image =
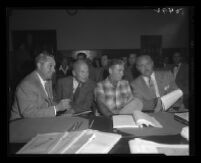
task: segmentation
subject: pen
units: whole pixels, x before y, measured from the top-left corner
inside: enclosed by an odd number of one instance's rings
[[[94,122],[94,120],[93,120],[90,125],[89,128],[91,128]]]

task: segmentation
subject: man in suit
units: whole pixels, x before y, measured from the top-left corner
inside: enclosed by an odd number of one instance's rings
[[[173,56],[173,61],[174,63],[171,69],[172,72],[174,76],[175,80],[176,83],[178,87],[182,90],[184,94],[183,97],[184,105],[185,103],[186,107],[188,107],[189,89],[189,69],[188,64],[187,64],[183,62],[182,61],[182,57],[180,53],[179,52],[175,52]]]
[[[102,55],[101,58],[101,68],[100,66],[97,70],[97,82],[99,82],[106,79],[107,78],[109,74],[109,72],[108,68],[109,70],[108,65],[108,56],[106,55]]]
[[[57,112],[65,110],[70,108],[69,101],[68,99],[65,99],[57,103],[54,102],[52,90],[52,76],[55,71],[54,66],[55,68],[55,62],[54,57],[50,55],[46,52],[43,52],[37,56],[35,60],[36,62],[36,70],[35,70],[30,74],[23,79],[16,89],[16,92],[13,107],[12,105],[11,115],[10,119],[13,120],[19,118],[25,118],[46,117],[53,117],[57,115]]]
[[[124,62],[121,60],[113,60],[110,65],[109,68],[109,76],[104,80],[98,83],[95,92],[96,101],[98,105],[99,110],[102,114],[103,115],[109,117],[115,114],[130,114],[134,113],[134,111],[143,109],[142,108],[142,103],[138,98],[134,98],[128,81],[122,79],[124,71]]]
[[[147,55],[142,55],[137,58],[137,65],[136,63],[137,68],[141,74],[141,75],[132,82],[131,81],[131,86],[133,90],[134,96],[139,98],[142,100],[143,104],[143,111],[156,111],[156,112],[162,109],[162,105],[160,99],[159,101],[159,97],[160,97],[176,89],[177,89],[177,85],[175,83],[173,76],[170,71],[154,71],[153,69],[154,65],[153,61],[151,57]]]
[[[94,89],[96,85],[95,82],[89,79],[89,71],[88,64],[84,61],[86,60],[77,60],[74,64],[72,74],[73,72],[73,77],[68,77],[61,79],[58,80],[56,87],[56,99],[59,100],[66,99],[66,98],[71,100],[72,102],[72,107],[70,111],[67,111],[67,113],[76,113],[84,111],[91,110],[94,98]]]
[[[136,55],[135,53],[131,53],[130,55],[129,53],[128,63],[129,63],[128,67],[125,67],[124,78],[124,79],[129,81],[130,82],[132,81],[140,75],[138,70],[137,70],[135,65],[136,63]]]

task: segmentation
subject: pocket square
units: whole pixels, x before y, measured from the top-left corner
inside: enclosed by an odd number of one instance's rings
[[[168,85],[164,87],[164,89],[165,91],[169,89],[169,85]]]

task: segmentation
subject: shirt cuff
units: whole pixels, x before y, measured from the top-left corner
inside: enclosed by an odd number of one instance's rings
[[[54,105],[55,117],[57,114],[56,107]]]

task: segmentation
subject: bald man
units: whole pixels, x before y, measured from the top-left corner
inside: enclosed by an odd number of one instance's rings
[[[133,81],[131,82],[131,86],[133,90],[134,96],[139,98],[142,100],[143,104],[143,110],[141,111],[154,111],[156,112],[161,110],[162,108],[160,101],[157,99],[162,96],[178,88],[176,84],[175,83],[174,78],[171,72],[169,71],[154,71],[154,63],[152,59],[149,55],[143,55],[138,57],[136,62],[136,66],[141,75]]]
[[[93,81],[89,79],[89,69],[87,63],[83,60],[78,60],[74,63],[73,68],[73,72],[72,70],[73,78],[72,76],[64,78],[62,78],[57,81],[56,90],[56,98],[58,101],[62,99],[70,99],[71,101],[71,109],[70,109],[66,112],[70,114],[91,110],[92,108],[93,101],[94,97],[94,93],[93,93],[96,86],[96,83]]]

